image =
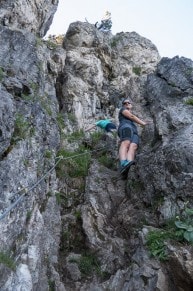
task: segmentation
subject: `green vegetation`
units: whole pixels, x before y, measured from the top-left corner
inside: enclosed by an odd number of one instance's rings
[[[177,87],[176,83],[172,82],[170,82],[169,85],[173,87]]]
[[[67,151],[63,149],[58,152],[58,156],[61,156],[65,159],[59,163],[56,168],[56,170],[58,177],[62,177],[67,175],[73,178],[78,177],[86,177],[87,175],[88,169],[90,162],[90,153],[88,153],[84,147],[78,147],[80,148],[73,152]]]
[[[4,265],[12,270],[15,270],[15,266],[16,267],[14,262],[12,258],[6,253],[2,252],[0,252],[0,263],[4,264]]]
[[[165,261],[168,259],[167,250],[165,244],[165,240],[172,238],[171,237],[171,233],[166,231],[154,230],[155,231],[150,231],[147,236],[147,246],[152,256],[156,257],[157,258],[161,261]]]
[[[159,260],[164,261],[168,259],[167,253],[167,249],[165,243],[168,240],[172,240],[180,242],[187,242],[191,244],[193,243],[193,209],[187,208],[185,208],[184,212],[180,219],[180,217],[179,216],[174,219],[169,220],[164,228],[165,229],[150,231],[147,236],[147,246],[152,256],[157,257]]]
[[[92,133],[91,132],[90,139],[91,137],[92,146],[95,146],[102,138],[104,134],[104,132],[102,131],[96,131]]]
[[[132,69],[133,73],[134,73],[139,76],[141,75],[142,68],[140,67],[133,67]]]
[[[118,36],[114,37],[113,38],[110,44],[112,48],[117,46],[118,43],[121,39],[121,37],[116,37]]]
[[[5,74],[3,69],[0,67],[0,83],[3,79]]]
[[[95,256],[91,254],[85,254],[81,256],[80,259],[73,259],[73,258],[69,261],[73,263],[73,262],[77,263],[79,268],[81,272],[84,276],[88,276],[93,274],[95,271],[98,275],[101,271],[100,270],[100,266],[98,261],[96,257],[97,256]]]
[[[131,179],[127,181],[127,188],[128,186],[131,190],[132,189],[136,191],[140,191],[144,190],[144,186],[142,182],[137,180],[133,180]]]
[[[152,210],[155,211],[162,205],[163,205],[164,201],[164,198],[161,193],[160,196],[158,193],[157,195],[152,202]]]
[[[38,100],[39,100],[42,107],[45,112],[50,116],[52,116],[52,111],[50,101],[47,97],[48,96],[39,96]]]
[[[24,100],[30,102],[28,101],[40,103],[41,106],[44,111],[50,116],[52,116],[52,102],[49,97],[48,94],[40,95],[38,93],[38,88],[39,90],[38,84],[34,83],[30,83],[29,85],[33,92],[29,94],[22,94],[21,97]]]
[[[185,101],[186,106],[187,105],[192,105],[193,107],[193,98],[191,98]]]
[[[47,40],[44,40],[47,45],[47,47],[51,49],[55,49],[60,46],[62,45],[64,38],[64,34],[60,34],[62,35],[56,35],[58,36],[53,35],[49,35]]]
[[[74,113],[68,113],[68,120],[74,124],[78,123],[77,122],[77,121],[76,117]]]
[[[55,194],[57,203],[60,205],[62,201],[62,194],[60,192],[56,192]]]
[[[67,136],[68,143],[69,142],[76,142],[83,138],[84,136],[84,132],[82,129],[78,131],[75,131],[71,134]]]
[[[78,221],[79,220],[81,219],[81,211],[80,210],[76,210],[74,214],[74,215]]]
[[[43,71],[43,64],[44,66],[43,62],[39,61],[38,63],[37,61],[37,66],[39,70],[39,71]]]
[[[37,93],[39,86],[37,83],[31,82],[29,85],[31,89],[32,89],[35,94]]]
[[[94,254],[88,253],[86,253],[82,255],[81,256],[79,259],[75,258],[71,258],[70,261],[72,263],[77,263],[80,270],[83,276],[87,277],[91,276],[95,273],[99,277],[102,279],[108,279],[110,274],[101,270],[101,267],[99,262],[97,258]]]
[[[82,274],[87,275],[87,276],[94,272],[94,271],[99,269],[100,267],[96,257],[94,255],[86,254],[88,255],[81,256],[81,257],[78,263],[79,268]]]
[[[45,158],[46,158],[50,159],[52,156],[52,152],[50,150],[46,150],[45,153]]]
[[[56,49],[58,46],[56,43],[50,40],[46,40],[47,47],[51,49]]]
[[[55,281],[49,279],[48,282],[49,291],[55,291],[56,290],[55,287]]]
[[[28,130],[30,126],[29,122],[25,120],[24,116],[21,114],[17,113],[16,115],[15,122],[15,127],[12,139],[12,143],[14,143],[18,141],[19,140],[25,139],[27,137],[28,131]]]
[[[52,197],[52,192],[50,191],[48,191],[46,195],[48,197]]]
[[[27,159],[25,159],[24,158],[23,163],[25,167],[29,167],[30,163],[31,162]]]
[[[21,94],[21,98],[26,101],[33,101],[34,97],[32,94]]]
[[[43,44],[43,40],[41,38],[37,37],[36,38],[36,47],[42,46]]]
[[[58,126],[60,130],[61,133],[62,131],[62,130],[65,126],[64,122],[64,118],[63,114],[59,112],[57,115],[56,119],[57,121]]]
[[[193,68],[189,68],[186,70],[186,74],[189,76],[192,75],[193,71]]]
[[[101,155],[98,159],[99,162],[106,167],[110,169],[116,169],[116,167],[114,159],[106,154],[107,153],[105,153]]]
[[[175,225],[179,230],[180,228],[180,232],[184,239],[185,240],[190,243],[192,244],[193,242],[193,209],[187,208],[186,208],[184,212],[184,214],[181,218],[181,220],[179,217],[179,220],[175,221]]]
[[[82,230],[82,224],[81,219],[77,218],[76,221],[76,223],[73,223],[68,226],[68,228],[65,228],[61,234],[60,250],[62,254],[66,254],[72,251],[75,252],[78,250],[86,248],[85,247],[85,236]]]
[[[32,213],[33,212],[29,210],[28,212],[27,210],[26,219],[26,223],[28,223],[31,217]]]
[[[111,47],[116,47],[118,41],[115,39],[114,38],[111,42]]]

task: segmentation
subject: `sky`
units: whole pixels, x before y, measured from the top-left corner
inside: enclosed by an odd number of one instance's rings
[[[85,18],[91,23],[93,24],[100,21],[106,11],[111,12],[112,28],[112,34],[114,35],[120,32],[130,32],[134,31],[151,41],[157,48],[161,57],[167,57],[171,58],[177,55],[180,57],[183,56],[193,60],[193,0],[69,0],[59,0],[59,5],[51,26],[47,34],[55,34],[53,35],[65,34],[71,22],[80,21],[85,22]]]

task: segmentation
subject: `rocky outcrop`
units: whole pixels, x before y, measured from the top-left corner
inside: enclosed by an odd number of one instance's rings
[[[29,1],[15,0],[17,1],[11,0],[3,0],[0,4],[0,21],[1,25],[8,27],[14,30],[19,30],[17,29],[23,30],[34,33],[38,36],[43,37],[47,32],[52,22],[54,14],[56,11],[58,4],[58,0],[35,0]]]
[[[163,261],[151,256],[148,247],[148,233],[162,229],[168,219],[184,216],[186,205],[192,209],[193,149],[192,107],[193,93],[193,62],[183,57],[165,58],[160,59],[157,49],[150,41],[134,32],[120,33],[114,35],[98,31],[92,24],[77,22],[70,25],[61,45],[52,39],[45,41],[36,36],[44,36],[52,20],[58,1],[43,2],[1,1],[0,52],[0,155],[0,229],[1,233],[0,244],[0,289],[5,291],[26,290],[141,290],[153,291],[158,290],[191,290],[193,282],[192,267],[192,247],[170,238],[157,251]],[[102,116],[112,118],[117,123],[117,115],[122,99],[127,96],[131,99],[136,114],[145,119],[151,119],[152,123],[143,129],[139,128],[141,142],[136,159],[136,165],[131,168],[127,180],[121,180],[117,170],[117,153],[119,144],[117,136],[98,132],[83,132],[88,126]]]
[[[55,196],[57,189],[57,182],[55,172],[49,172],[55,163],[55,158],[60,142],[60,135],[57,122],[58,106],[55,89],[56,76],[64,65],[65,53],[61,47],[49,49],[44,41],[38,39],[35,35],[23,30],[16,30],[1,25],[0,69],[1,129],[1,172],[0,176],[1,184],[1,222],[0,230],[2,234],[0,243],[1,255],[5,258],[1,260],[1,290],[17,290],[21,288],[29,290],[41,288],[45,290],[48,286],[48,277],[52,274],[58,282],[57,273],[54,266],[57,261],[57,251],[60,240],[60,209]],[[6,268],[11,256],[16,267]],[[19,200],[19,204],[13,207]]]

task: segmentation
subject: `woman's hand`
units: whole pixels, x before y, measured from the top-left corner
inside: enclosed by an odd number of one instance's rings
[[[145,125],[152,124],[154,122],[151,120],[147,120],[143,122],[145,122]]]

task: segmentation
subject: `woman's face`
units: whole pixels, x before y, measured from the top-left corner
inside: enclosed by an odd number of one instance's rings
[[[131,105],[130,101],[125,101],[123,105],[128,109],[131,109],[132,107],[132,103]]]

